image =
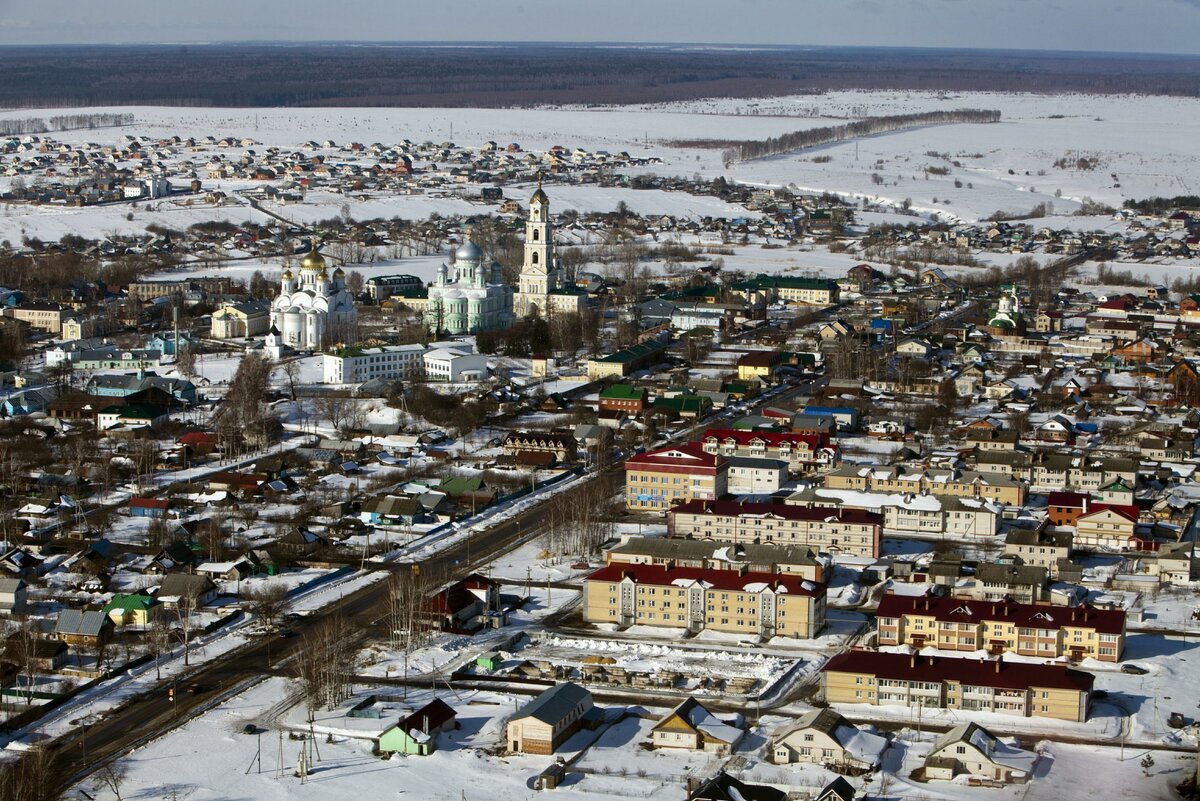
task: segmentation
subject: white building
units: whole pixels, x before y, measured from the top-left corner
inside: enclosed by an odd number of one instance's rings
[[[473,353],[469,343],[435,343],[429,346],[419,344],[365,348],[349,347],[323,355],[323,381],[329,384],[357,384],[376,379],[389,380],[409,380],[420,376],[434,381],[462,381],[481,380],[488,375],[487,357]]]
[[[888,740],[883,736],[859,729],[834,710],[826,708],[810,711],[794,723],[776,734],[771,751],[772,761],[776,764],[808,763],[865,770],[873,769],[881,765],[883,753],[888,746]]]
[[[423,358],[429,347],[419,344],[362,348],[352,346],[323,354],[323,381],[329,384],[355,384],[377,379],[394,380],[411,378],[423,370]]]
[[[513,302],[513,313],[519,317],[581,312],[585,308],[586,294],[562,284],[560,260],[555,255],[553,227],[549,219],[549,205],[547,196],[540,185],[530,199],[530,211],[526,226],[523,263],[518,281],[518,289]]]
[[[282,272],[280,293],[272,302],[270,316],[272,332],[268,338],[268,349],[278,351],[281,346],[298,351],[319,351],[327,341],[354,342],[357,319],[357,311],[352,298],[346,287],[344,271],[339,267],[329,277],[325,260],[317,251],[315,243],[302,261],[298,280],[288,266]]]
[[[745,457],[734,457],[729,459],[728,491],[736,495],[759,494],[770,494],[779,490],[789,479],[788,462],[774,459]]]
[[[472,353],[468,345],[455,345],[431,350],[423,356],[424,375],[428,380],[453,382],[476,381],[484,379],[488,374],[487,357]]]

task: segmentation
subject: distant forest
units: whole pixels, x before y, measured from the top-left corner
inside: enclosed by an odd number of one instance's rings
[[[766,96],[845,89],[1131,93],[1200,96],[1200,58],[1185,56],[868,48],[701,49],[684,47],[605,47],[539,43],[450,47],[407,45],[290,44],[0,47],[0,108],[153,104],[196,106],[469,106],[498,107],[548,103],[639,103],[714,97]]]

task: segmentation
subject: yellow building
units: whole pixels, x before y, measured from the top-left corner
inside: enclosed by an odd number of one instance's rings
[[[744,503],[737,501],[693,501],[677,506],[669,512],[668,531],[670,536],[732,543],[807,546],[822,552],[875,558],[879,556],[883,516],[869,511],[831,507],[811,507],[766,503]]]
[[[611,564],[584,579],[584,620],[593,623],[609,623],[621,626],[641,625],[685,629],[694,632],[706,629],[766,639],[775,636],[811,639],[823,628],[825,620],[825,587],[794,576],[775,574],[673,567],[662,565]]]
[[[828,703],[883,705],[996,713],[1027,717],[1042,717],[1081,722],[1087,719],[1094,678],[1091,674],[1054,664],[1018,663],[995,660],[978,660],[859,650],[851,650],[833,657],[822,670],[822,697]]]
[[[30,302],[18,307],[5,309],[3,313],[7,316],[28,323],[32,329],[43,331],[57,336],[61,333],[63,320],[72,312],[70,308],[55,303],[39,302]]]
[[[742,356],[737,360],[738,379],[744,381],[759,381],[765,383],[774,383],[776,371],[783,362],[783,354],[775,351],[753,351]]]
[[[635,372],[651,367],[665,359],[667,346],[655,340],[647,340],[608,355],[589,359],[587,363],[588,378],[594,380],[609,377],[623,377]]]
[[[729,462],[722,457],[706,453],[698,444],[690,443],[686,445],[660,449],[631,457],[625,462],[627,508],[636,511],[666,511],[672,507],[696,499],[713,500],[727,493]]]
[[[1089,606],[1061,607],[1000,601],[994,602],[965,600],[938,596],[905,596],[888,593],[881,599],[876,616],[879,645],[910,645],[918,650],[927,646],[950,651],[973,651],[985,649],[995,654],[1007,652],[1050,659],[1066,656],[1075,661],[1090,658],[1108,662],[1120,662],[1125,642],[1126,618],[1124,611],[1099,609]]]
[[[264,334],[270,329],[270,305],[265,302],[243,302],[245,303],[228,304],[213,313],[210,332],[213,338],[228,339],[252,337]]]
[[[744,735],[744,730],[721,720],[692,696],[679,704],[654,725],[651,734],[651,743],[656,748],[668,748],[699,751],[718,754],[728,754]]]
[[[1136,507],[1102,505],[1076,519],[1076,529],[1073,543],[1076,548],[1111,550],[1120,550],[1131,548],[1136,531],[1137,517]]]
[[[825,475],[825,487],[833,489],[847,489],[869,492],[906,493],[916,495],[927,494],[986,499],[1010,506],[1024,505],[1027,489],[1024,483],[1004,474],[969,471],[951,468],[941,469],[917,469],[902,465],[880,466],[845,465]]]

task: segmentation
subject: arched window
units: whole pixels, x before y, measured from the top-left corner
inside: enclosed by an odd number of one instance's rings
[[[540,240],[540,232],[538,229],[534,229],[533,232],[533,241],[536,241],[535,242]]]
[[[535,265],[539,263],[539,253],[535,251],[532,255],[532,264],[536,264]]]

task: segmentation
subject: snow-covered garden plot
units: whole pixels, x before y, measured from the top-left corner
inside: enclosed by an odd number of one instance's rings
[[[264,801],[320,801],[397,796],[433,801],[487,798],[515,799],[530,796],[529,781],[552,762],[551,757],[518,755],[505,757],[491,755],[504,743],[504,720],[529,697],[477,692],[437,695],[456,710],[458,729],[437,735],[437,751],[430,756],[381,758],[373,754],[371,741],[357,737],[320,736],[314,745],[321,758],[310,763],[306,782],[294,775],[304,742],[290,739],[283,730],[293,724],[304,728],[304,708],[289,701],[292,681],[273,677],[186,723],[183,727],[142,747],[119,762],[125,774],[122,790],[123,798],[169,798],[173,792],[194,801],[252,798]],[[609,796],[683,800],[684,787],[648,778],[574,774],[554,797],[574,801]],[[569,758],[608,733],[605,727],[597,732],[580,732],[559,751]],[[621,742],[621,729],[600,747],[619,762],[631,745]],[[432,692],[410,692],[407,704],[417,708],[432,699]],[[88,779],[79,786],[90,792],[97,782]],[[608,711],[615,718],[624,712],[619,708]],[[244,733],[248,724],[255,726],[254,734]],[[101,790],[93,797],[109,799]]]
[[[797,660],[777,652],[765,653],[746,648],[623,639],[575,638],[556,635],[545,635],[534,639],[513,655],[514,663],[527,660],[575,670],[584,670],[590,666],[616,669],[627,675],[635,674],[650,677],[680,677],[678,682],[664,680],[655,686],[663,690],[686,691],[701,695],[758,697],[796,668]],[[807,672],[813,664],[806,661],[799,669]]]
[[[650,741],[652,729],[657,721],[668,710],[658,709],[648,713],[645,717],[629,716],[613,724],[584,755],[574,767],[594,775],[644,778],[674,785],[683,785],[688,777],[705,777],[711,775],[729,758],[701,752],[666,748],[650,749],[645,747]]]

